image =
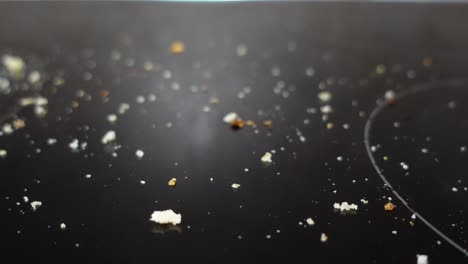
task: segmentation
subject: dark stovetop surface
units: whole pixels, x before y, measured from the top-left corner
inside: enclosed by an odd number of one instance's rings
[[[26,80],[10,80],[9,92],[4,90],[0,98],[2,126],[24,120],[26,126],[0,138],[0,148],[8,152],[0,162],[0,217],[1,221],[0,256],[15,256],[15,264],[45,258],[52,262],[74,262],[153,263],[163,260],[211,263],[255,263],[273,261],[287,263],[301,259],[312,263],[416,263],[416,254],[428,254],[431,263],[464,263],[467,257],[418,219],[411,220],[412,213],[385,186],[371,164],[364,145],[364,124],[377,102],[390,89],[398,93],[411,90],[414,85],[429,83],[434,87],[402,98],[376,116],[370,138],[376,160],[393,186],[414,209],[462,248],[468,248],[466,179],[468,155],[463,146],[467,145],[468,84],[452,81],[467,78],[468,54],[468,5],[296,3],[110,3],[6,3],[0,3],[0,54],[20,55],[26,62],[28,72],[38,70],[43,83],[31,86]],[[163,227],[149,221],[152,211],[170,209],[182,214],[182,223],[174,228]],[[14,108],[18,98],[41,96],[48,99],[47,115],[38,118],[33,107]],[[233,131],[221,120],[231,111],[255,122],[257,126]],[[344,215],[334,211],[333,203],[344,201],[359,204],[356,213]],[[116,114],[121,103],[128,103],[131,108],[112,125],[106,119],[109,114]],[[102,145],[101,138],[110,129],[118,134],[114,145]],[[177,55],[169,53],[171,43],[179,40],[185,44],[185,52]],[[273,164],[266,166],[260,162],[261,155],[274,149]],[[390,196],[397,207],[392,213],[386,213],[383,208]],[[23,197],[44,203],[36,212]],[[319,100],[318,93],[328,91],[333,97],[326,103]],[[75,140],[87,146],[73,152],[68,145]],[[166,183],[174,176],[178,185],[171,189]],[[263,120],[273,120],[273,129],[262,125]],[[322,232],[330,237],[326,243],[319,242]],[[134,155],[139,148],[145,153],[141,160]],[[323,105],[329,105],[334,111],[325,115]],[[308,227],[304,220],[311,217],[316,223]],[[2,64],[0,78],[9,78]],[[242,185],[236,191],[230,187],[234,182]],[[53,137],[57,144],[47,144]]]

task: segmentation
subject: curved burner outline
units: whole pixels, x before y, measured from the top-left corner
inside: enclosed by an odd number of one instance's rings
[[[463,247],[446,235],[427,220],[407,203],[403,197],[395,190],[380,168],[371,150],[370,137],[373,123],[380,113],[386,109],[391,104],[385,100],[373,109],[366,122],[364,130],[364,142],[367,154],[375,170],[384,183],[386,188],[388,188],[399,201],[418,218],[428,227],[443,239],[462,253],[468,258],[468,250]],[[454,80],[450,81],[436,81],[429,83],[417,85],[406,91],[396,94],[395,98],[397,102],[401,99],[422,92],[434,89],[437,87],[444,85],[448,85],[454,87],[459,87],[463,85],[467,85],[468,81],[464,80]]]

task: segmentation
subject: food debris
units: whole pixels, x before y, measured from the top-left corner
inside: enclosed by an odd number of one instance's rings
[[[458,192],[458,189],[455,187],[454,186],[451,190],[453,191],[451,192]]]
[[[173,210],[169,209],[170,210],[158,211],[154,211],[151,216],[150,220],[159,224],[169,224],[176,225],[181,223],[182,218],[181,214],[176,214]]]
[[[173,178],[168,181],[168,186],[173,187],[177,186],[176,185],[177,179],[175,178]]]
[[[141,185],[145,185],[146,183],[146,181],[142,180],[140,182]]]
[[[30,203],[30,207],[31,206],[33,211],[35,211],[41,207],[42,206],[42,202],[38,201],[34,201]]]
[[[388,90],[387,92],[386,90],[384,97],[387,102],[387,103],[391,104],[395,104],[396,102],[396,93],[392,90]]]
[[[115,131],[111,130],[109,130],[109,132],[108,130],[104,136],[103,136],[101,141],[103,144],[107,144],[112,142],[116,140],[116,135]]]
[[[6,157],[7,153],[7,151],[3,149],[0,149],[0,158],[2,158]]]
[[[329,105],[325,105],[320,108],[320,109],[323,114],[327,114],[333,112],[333,108]]]
[[[26,66],[24,61],[21,57],[9,55],[4,55],[2,59],[3,64],[7,70],[10,76],[18,79],[23,77]]]
[[[28,75],[28,79],[29,83],[34,84],[38,84],[40,82],[41,76],[39,72],[37,71],[33,71]]]
[[[117,113],[121,115],[123,114],[130,109],[130,105],[126,103],[122,103],[120,104],[119,105],[117,111]]]
[[[272,154],[270,152],[266,152],[261,158],[261,162],[266,163],[272,163]]]
[[[416,254],[417,260],[417,264],[426,264],[430,263],[428,261],[428,255],[418,254],[417,256]]]
[[[92,175],[90,174],[86,174],[85,177],[86,178],[88,179],[92,177]]]
[[[231,113],[226,114],[223,119],[224,122],[230,124],[234,121],[239,118],[238,114],[234,112],[229,112]]]
[[[401,162],[400,165],[401,166],[403,170],[408,170],[409,169],[409,165],[404,162]]]
[[[234,183],[230,186],[234,189],[236,189],[240,188],[240,184]]]
[[[241,120],[243,119],[238,118],[234,120],[231,124],[231,128],[234,130],[236,130],[241,129],[245,127],[245,121]]]
[[[248,126],[252,127],[256,126],[255,122],[251,120],[247,120],[245,124]]]
[[[389,202],[388,203],[384,205],[384,210],[388,212],[389,212],[393,211],[396,207],[396,205],[392,204],[394,203]]]
[[[52,145],[56,144],[57,140],[54,138],[48,138],[47,141],[47,145]]]
[[[350,204],[347,202],[342,202],[341,205],[338,203],[336,203],[333,205],[336,210],[339,210],[343,212],[343,211],[358,210],[358,206],[357,205],[352,203]]]
[[[135,154],[138,159],[139,159],[143,158],[144,154],[144,152],[143,151],[138,149],[139,150],[136,150]]]
[[[330,92],[326,91],[319,92],[317,96],[320,101],[324,103],[329,102],[332,98],[332,94]]]
[[[44,106],[48,104],[48,99],[43,97],[25,97],[19,99],[18,104],[22,107],[33,105],[38,106]]]
[[[322,233],[320,239],[321,242],[323,243],[327,242],[328,238],[328,236],[324,233]]]
[[[107,117],[107,121],[110,123],[114,123],[116,122],[118,118],[117,115],[113,114],[109,114]]]
[[[263,125],[269,129],[272,129],[273,127],[273,121],[271,120],[265,120],[263,123]]]
[[[368,200],[363,199],[359,200],[364,204],[368,204]]]
[[[68,144],[69,148],[73,151],[77,151],[79,146],[79,142],[78,139],[74,138],[76,139],[74,139]]]
[[[174,41],[170,46],[170,52],[174,54],[182,54],[185,50],[185,46],[183,42],[179,41]]]
[[[311,226],[315,225],[315,223],[313,219],[312,218],[308,218],[307,217],[306,222],[309,226]]]
[[[380,64],[376,66],[375,72],[379,75],[385,74],[386,72],[386,66],[382,64]]]
[[[60,225],[60,229],[65,230],[66,228],[66,224],[65,223],[61,223]]]
[[[26,204],[29,200],[30,199],[26,196],[25,197],[24,195],[23,200]]]

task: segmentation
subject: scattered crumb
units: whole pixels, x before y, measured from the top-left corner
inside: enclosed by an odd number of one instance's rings
[[[328,238],[328,236],[324,233],[322,233],[320,239],[321,242],[323,243],[327,242]]]
[[[146,183],[146,181],[142,180],[140,180],[140,184],[143,185],[147,184]]]
[[[103,136],[101,141],[103,144],[107,144],[112,142],[116,140],[116,135],[115,131],[111,130],[109,132],[108,130],[104,136]]]
[[[309,226],[311,226],[315,225],[315,223],[313,219],[312,218],[308,218],[307,217],[306,222]]]
[[[114,123],[116,122],[118,118],[117,115],[113,114],[109,114],[107,117],[107,121],[110,123]]]
[[[270,152],[266,152],[261,158],[261,162],[266,163],[272,163],[272,154]]]
[[[170,52],[173,54],[182,54],[185,50],[185,46],[183,42],[179,41],[174,41],[170,46]]]
[[[263,123],[263,125],[269,129],[272,129],[273,127],[273,121],[271,120],[265,120]]]
[[[396,205],[392,204],[394,203],[389,202],[388,203],[384,205],[384,210],[388,212],[389,212],[393,211],[396,207]]]
[[[458,192],[458,189],[455,187],[454,186],[451,190],[453,191],[451,192]]]
[[[417,256],[416,254],[417,260],[417,264],[426,264],[430,263],[428,261],[428,255],[423,255],[418,254]]]
[[[30,207],[31,206],[33,211],[35,211],[41,207],[42,206],[42,202],[38,201],[34,201],[30,203]]]
[[[396,229],[395,231],[394,229],[392,232],[393,235],[396,235],[397,233]]]
[[[144,152],[143,151],[138,149],[139,150],[136,150],[135,154],[138,159],[142,159],[144,155]]]
[[[77,151],[79,146],[79,142],[78,139],[74,138],[76,139],[74,139],[68,144],[69,148],[73,151]]]
[[[342,202],[341,205],[338,203],[336,203],[333,205],[336,210],[344,211],[357,210],[358,208],[358,206],[357,205],[352,203],[350,204],[347,202]]]
[[[25,197],[24,195],[23,200],[25,203],[28,203],[29,199],[26,195]]]
[[[123,114],[130,109],[130,105],[126,103],[122,103],[120,104],[119,105],[117,111],[117,113],[121,115]]]
[[[387,92],[386,90],[384,97],[386,101],[390,104],[392,104],[396,103],[396,93],[392,90],[388,90]]]
[[[168,186],[173,187],[177,186],[176,185],[176,183],[177,179],[175,178],[173,178],[168,181]]]
[[[323,92],[318,93],[317,97],[318,97],[320,101],[324,103],[329,102],[332,98],[332,94],[330,92],[326,91],[321,91]]]
[[[368,204],[368,200],[363,199],[359,200],[364,204]]]
[[[240,188],[240,184],[234,183],[230,186],[234,189],[236,189]]]
[[[23,77],[26,66],[24,61],[21,57],[9,55],[4,55],[2,59],[3,64],[11,77],[16,78],[21,78]]]
[[[63,230],[67,229],[66,228],[66,224],[65,223],[61,223],[60,225],[60,229]]]
[[[176,225],[181,223],[182,218],[181,214],[176,214],[173,210],[169,209],[170,210],[158,211],[154,211],[151,216],[150,220],[159,224],[169,224]]]
[[[401,166],[403,170],[408,170],[409,169],[409,165],[404,162],[401,162],[400,165]]]
[[[91,174],[87,174],[86,173],[85,178],[89,179],[93,176]]]
[[[56,144],[57,140],[54,138],[48,138],[47,141],[48,146],[49,145],[53,145]]]
[[[2,158],[6,157],[7,153],[7,151],[3,149],[0,149],[0,158]]]

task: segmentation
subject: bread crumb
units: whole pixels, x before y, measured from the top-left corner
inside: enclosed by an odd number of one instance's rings
[[[315,225],[315,223],[313,219],[312,218],[308,218],[307,217],[306,222],[309,226],[311,226]]]
[[[357,210],[358,208],[358,206],[357,205],[352,203],[350,204],[347,202],[342,202],[341,205],[338,203],[336,203],[333,205],[336,210],[344,211]]]
[[[108,130],[104,136],[103,136],[101,141],[103,144],[107,144],[112,142],[116,140],[116,135],[115,131],[111,130],[109,130],[109,132]]]
[[[154,211],[151,216],[150,220],[159,224],[169,224],[176,225],[181,223],[182,218],[181,214],[176,214],[173,210],[169,209],[170,210],[158,211]]]
[[[7,153],[7,151],[3,149],[0,149],[0,158],[2,158],[6,157]]]
[[[266,152],[261,158],[261,162],[266,163],[272,163],[272,154],[270,152]]]
[[[174,41],[170,46],[170,52],[174,54],[182,54],[185,50],[185,46],[183,42],[179,41]]]
[[[173,178],[168,181],[168,186],[173,187],[177,186],[176,185],[176,183],[177,179],[175,178]]]
[[[234,183],[230,186],[234,189],[236,189],[240,188],[240,184]]]
[[[320,239],[321,242],[323,243],[327,242],[328,238],[328,236],[324,233],[322,233]]]
[[[394,203],[389,202],[388,203],[384,205],[384,210],[388,212],[389,212],[393,211],[396,207],[396,205],[392,204]]]
[[[272,129],[273,127],[273,121],[271,120],[265,120],[263,123],[263,125],[269,129]]]
[[[135,154],[138,159],[139,159],[143,158],[144,154],[144,152],[143,151],[138,149],[139,150],[136,150]]]
[[[30,203],[31,206],[33,211],[35,211],[41,207],[42,206],[42,202],[38,201],[34,201]]]
[[[417,264],[428,264],[428,255],[419,254],[415,256],[417,257]]]
[[[67,229],[66,228],[66,224],[65,223],[61,223],[60,225],[60,229],[63,230]]]

